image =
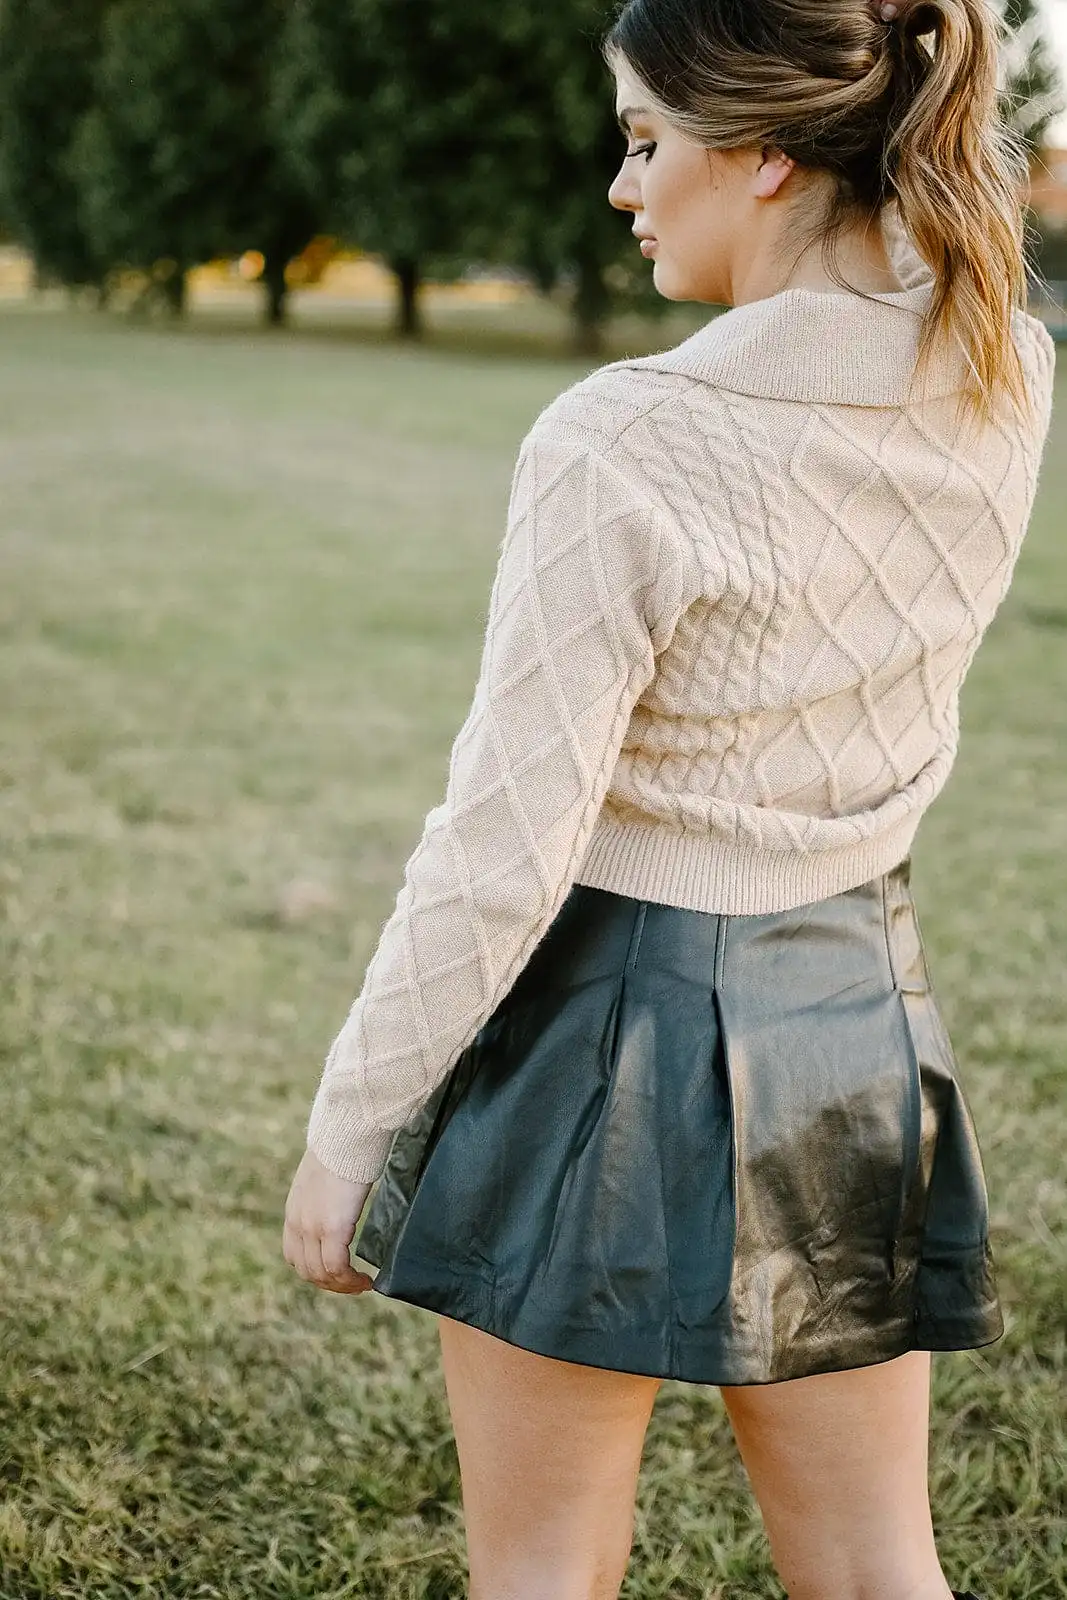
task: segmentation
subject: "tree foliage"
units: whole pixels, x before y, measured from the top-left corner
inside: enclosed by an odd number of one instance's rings
[[[499,255],[513,209],[516,161],[528,152],[535,134],[538,98],[517,75],[529,75],[522,45],[535,31],[523,8],[504,0],[493,7],[436,0],[294,0],[278,91],[294,169],[322,207],[326,227],[389,261],[401,286],[401,327],[417,331],[416,287],[426,270],[444,271],[487,254]]]
[[[40,277],[52,276],[67,284],[99,284],[106,264],[93,247],[81,220],[76,176],[71,167],[71,146],[77,123],[92,101],[94,72],[107,0],[4,0],[0,10],[0,201],[8,228],[32,251]]]
[[[610,298],[609,274],[625,285],[634,248],[625,223],[608,205],[606,191],[623,146],[613,115],[613,85],[598,49],[608,10],[601,0],[549,0],[535,8],[525,0],[483,0],[482,4],[433,0],[294,0],[280,91],[295,169],[323,206],[330,229],[387,258],[402,287],[401,327],[417,327],[412,294],[422,272],[474,259],[512,264],[530,271],[544,288],[571,280],[579,331],[591,347]]]
[[[176,284],[189,266],[216,256],[258,249],[265,257],[269,317],[278,320],[284,303],[286,262],[305,245],[316,223],[311,205],[281,157],[281,142],[274,118],[271,86],[284,20],[285,0],[117,0],[108,12],[94,104],[83,120],[75,147],[86,223],[96,250],[111,263],[151,269],[162,259],[174,263]]]
[[[654,292],[650,267],[638,253],[631,234],[632,217],[613,210],[606,195],[626,146],[614,115],[615,87],[599,46],[611,17],[603,0],[543,0],[537,11],[539,73],[545,96],[541,134],[530,156],[518,218],[526,261],[536,266],[541,259],[573,280],[575,318],[579,347],[595,353],[603,320],[611,305],[636,304],[648,313],[665,310],[665,302]]]
[[[1029,149],[1035,151],[1041,147],[1050,124],[1064,109],[1062,78],[1048,39],[1044,15],[1037,0],[1005,0],[1004,14],[1010,33],[1005,62],[1005,108],[1010,120],[1022,135]]]

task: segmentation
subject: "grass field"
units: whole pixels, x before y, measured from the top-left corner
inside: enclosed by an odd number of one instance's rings
[[[422,350],[395,349],[374,331],[265,337],[221,320],[176,333],[93,317],[9,308],[0,317],[2,503],[0,853],[2,897],[0,1339],[0,1600],[446,1598],[465,1593],[458,1472],[431,1314],[377,1296],[337,1297],[304,1285],[280,1257],[281,1214],[325,1050],[355,993],[426,813],[443,795],[449,747],[469,704],[516,446],[539,408],[584,369],[536,342],[451,330]],[[1067,411],[1062,384],[1057,430],[1017,577],[963,691],[963,748],[951,783],[919,831],[913,880],[934,974],[983,1140],[1008,1334],[987,1351],[936,1357],[932,1484],[941,1548],[952,1585],[997,1600],[1067,1596],[1067,1201],[1064,1184],[1067,903]],[[716,1389],[665,1382],[646,1442],[628,1600],[780,1595]]]

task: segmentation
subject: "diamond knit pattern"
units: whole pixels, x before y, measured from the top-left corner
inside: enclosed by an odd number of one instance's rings
[[[654,674],[656,643],[665,644],[691,591],[684,583],[686,549],[677,531],[611,463],[561,432],[541,427],[525,441],[514,475],[507,529],[491,594],[482,662],[471,709],[453,744],[445,803],[430,813],[353,1010],[327,1061],[324,1086],[312,1115],[311,1138],[319,1137],[326,1161],[354,1176],[354,1140],[341,1151],[329,1142],[329,1132],[354,1107],[360,1130],[399,1126],[429,1096],[440,1077],[510,987],[563,900],[602,803],[634,704]],[[371,1139],[372,1166],[383,1165],[390,1138]]]
[[[921,282],[898,295],[852,304],[852,297],[792,290],[727,312],[672,351],[602,367],[547,406],[524,440],[517,461],[472,705],[452,747],[445,800],[430,812],[354,1004],[329,1053],[308,1124],[308,1142],[329,1169],[358,1182],[380,1175],[395,1132],[418,1112],[511,987],[575,882],[696,909],[743,915],[801,904],[864,882],[904,857],[923,813],[943,787],[958,751],[960,689],[974,654],[1007,590],[1032,508],[1051,411],[1053,344],[1041,324],[1016,312],[1015,337],[1034,407],[1029,419],[1005,412],[973,436],[957,418],[951,363],[942,364],[921,404],[911,392],[917,318],[930,289]]]

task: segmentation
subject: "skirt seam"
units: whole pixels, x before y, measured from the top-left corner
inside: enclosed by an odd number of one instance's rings
[[[882,929],[888,964],[890,977],[893,988],[899,991],[900,986],[892,949],[888,900],[889,894],[888,875],[883,875],[880,880],[882,915]]]

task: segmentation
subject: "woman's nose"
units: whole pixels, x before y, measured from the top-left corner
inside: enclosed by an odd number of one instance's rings
[[[624,160],[607,193],[609,202],[614,208],[624,211],[637,211],[640,205],[640,192],[632,174],[632,164],[628,165]]]

